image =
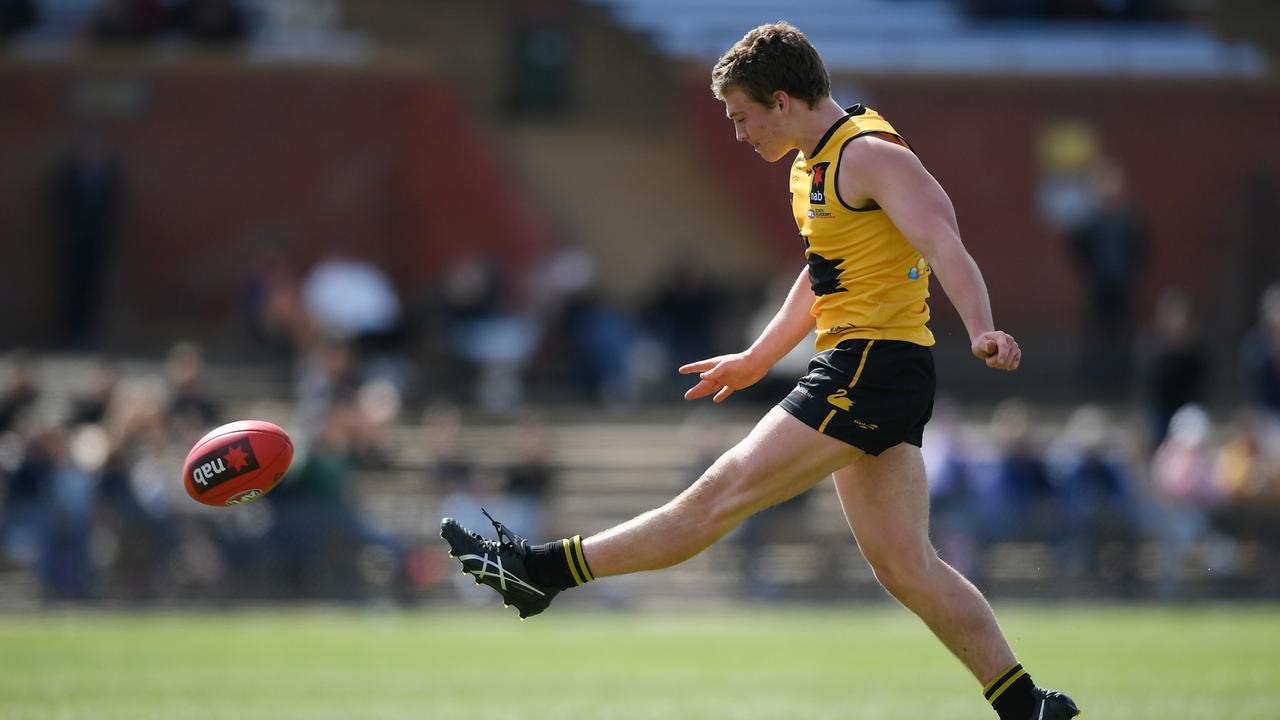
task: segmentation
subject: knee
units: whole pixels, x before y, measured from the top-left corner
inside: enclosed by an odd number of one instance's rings
[[[689,501],[695,503],[701,516],[714,524],[722,522],[737,522],[759,509],[758,491],[762,484],[759,471],[750,463],[740,458],[728,455],[719,459],[699,480],[691,490]]]
[[[897,598],[914,595],[919,589],[927,587],[936,563],[941,562],[931,545],[926,544],[922,547],[899,547],[873,552],[864,553],[878,581],[890,594]]]

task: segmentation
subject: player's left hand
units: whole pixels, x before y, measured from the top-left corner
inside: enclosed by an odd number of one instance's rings
[[[1019,346],[1013,337],[1002,331],[989,331],[981,334],[973,339],[971,347],[972,353],[977,357],[984,360],[989,368],[1012,371],[1017,369],[1020,363],[1022,354]]]
[[[678,369],[681,374],[699,374],[699,382],[687,391],[684,396],[687,401],[713,395],[713,401],[717,403],[723,402],[735,391],[749,386],[760,380],[768,370],[768,365],[763,365],[751,354],[744,352],[719,356],[687,364]]]

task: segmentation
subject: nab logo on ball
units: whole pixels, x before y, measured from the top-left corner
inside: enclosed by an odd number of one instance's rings
[[[200,495],[207,491],[235,478],[260,469],[260,464],[248,439],[240,439],[198,458],[192,465],[191,476],[193,486]]]

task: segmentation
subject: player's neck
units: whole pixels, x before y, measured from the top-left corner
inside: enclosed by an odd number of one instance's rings
[[[817,106],[811,109],[802,103],[797,103],[800,108],[797,139],[797,146],[806,156],[812,153],[820,141],[837,121],[848,113],[832,97],[826,97],[818,102]]]

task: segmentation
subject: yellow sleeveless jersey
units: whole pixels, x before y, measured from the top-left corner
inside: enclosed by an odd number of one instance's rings
[[[793,212],[804,243],[811,285],[817,298],[811,310],[817,321],[817,350],[828,349],[847,339],[878,339],[907,341],[928,347],[935,343],[927,326],[930,269],[926,260],[906,239],[883,210],[873,203],[857,208],[850,207],[840,195],[837,183],[841,153],[848,141],[868,133],[885,133],[902,139],[887,121],[873,110],[856,105],[823,136],[810,157],[798,152],[789,177]]]

